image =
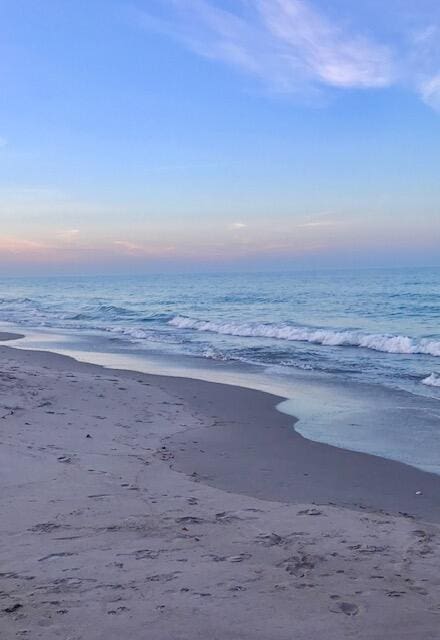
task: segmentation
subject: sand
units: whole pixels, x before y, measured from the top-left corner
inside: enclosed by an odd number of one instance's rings
[[[207,640],[339,640],[347,638],[433,640],[440,639],[440,478],[396,463],[311,442],[294,433],[292,419],[274,410],[279,399],[267,394],[216,384],[105,369],[53,354],[23,351],[4,346],[0,347],[0,466],[1,500],[0,545],[0,638],[83,640]]]
[[[14,333],[8,332],[0,332],[0,342],[11,341],[23,338],[24,336],[21,334]]]

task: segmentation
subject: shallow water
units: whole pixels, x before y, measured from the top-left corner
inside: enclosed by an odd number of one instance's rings
[[[143,370],[191,371],[194,377],[207,377],[265,388],[293,399],[284,408],[301,418],[297,428],[308,437],[401,460],[427,469],[440,471],[440,269],[407,269],[395,270],[334,271],[254,274],[169,275],[137,277],[0,279],[0,322],[27,332],[39,332],[39,337],[22,345],[86,354],[102,359],[113,353],[111,364],[125,359]]]

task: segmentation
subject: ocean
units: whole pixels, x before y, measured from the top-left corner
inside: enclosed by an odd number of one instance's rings
[[[271,390],[290,399],[280,408],[299,417],[298,430],[305,436],[332,444],[389,457],[440,473],[440,268],[407,269],[332,270],[281,273],[199,274],[100,277],[6,278],[0,280],[0,321],[5,328],[22,330],[29,338],[16,346],[50,349],[76,355],[108,354],[109,362],[118,365],[117,357],[128,356],[143,370],[155,370],[159,361],[163,370],[186,372],[208,379],[240,380],[242,384]]]

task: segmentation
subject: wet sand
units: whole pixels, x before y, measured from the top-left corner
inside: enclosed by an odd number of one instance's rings
[[[20,339],[24,337],[22,334],[13,333],[9,332],[1,332],[0,330],[0,342],[10,341]]]
[[[208,429],[204,426],[176,434],[169,442],[175,456],[174,468],[187,473],[195,472],[212,486],[268,500],[276,500],[295,504],[309,502],[383,511],[394,514],[404,514],[434,522],[440,522],[440,476],[426,472],[404,464],[379,457],[350,451],[306,439],[294,430],[295,418],[273,410],[282,398],[246,389],[215,384],[206,391],[197,394],[197,405],[205,411],[216,407],[215,428]],[[186,379],[182,384],[190,397],[206,384]]]
[[[291,418],[274,410],[279,398],[259,392],[218,384],[105,369],[49,353],[23,351],[0,346],[0,479],[1,485],[0,560],[0,638],[92,640],[105,639],[193,640],[210,638],[228,640],[398,639],[438,640],[440,621],[440,477],[396,463],[311,442],[295,433]]]

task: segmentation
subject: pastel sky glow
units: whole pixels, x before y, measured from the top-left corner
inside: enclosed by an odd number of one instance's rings
[[[0,13],[0,273],[141,273],[153,270],[246,269],[440,264],[440,3],[436,0],[197,0],[1,0]]]

